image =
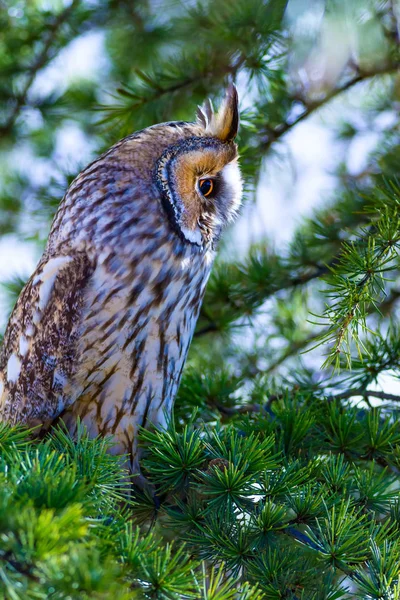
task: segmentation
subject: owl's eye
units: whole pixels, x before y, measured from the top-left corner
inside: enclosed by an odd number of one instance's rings
[[[199,181],[199,188],[201,192],[204,197],[209,197],[213,194],[214,188],[214,183],[213,179],[207,178],[208,179],[203,179]]]

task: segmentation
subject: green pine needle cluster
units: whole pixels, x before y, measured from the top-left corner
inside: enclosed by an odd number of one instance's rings
[[[244,204],[238,225],[225,234],[208,286],[174,410],[166,431],[141,431],[143,489],[133,488],[120,460],[109,452],[112,439],[90,440],[82,427],[73,440],[59,427],[39,441],[23,428],[0,425],[0,597],[9,600],[153,599],[244,600],[400,600],[400,437],[399,420],[400,332],[398,324],[400,294],[398,165],[400,160],[399,83],[399,13],[394,2],[375,0],[325,0],[309,3],[298,0],[204,0],[188,3],[115,0],[59,2],[0,0],[0,248],[17,241],[39,258],[60,199],[78,171],[124,135],[163,120],[190,120],[206,97],[219,102],[229,81],[236,81],[241,97],[241,124],[238,142],[245,187]],[[259,235],[252,224],[272,201],[263,184],[287,186],[283,201],[290,202],[300,174],[286,142],[309,123],[329,131],[333,156],[331,192],[322,193],[317,207],[300,218],[287,244]],[[21,271],[0,282],[0,303],[2,328],[30,272]],[[80,69],[82,56],[98,47],[89,73]],[[350,165],[356,145],[363,148],[361,166]],[[75,52],[72,69],[67,57]]]
[[[107,453],[111,440],[88,439],[82,426],[74,441],[60,428],[41,441],[30,438],[29,431],[2,425],[0,431],[1,510],[0,515],[0,588],[4,598],[142,598],[171,599],[188,598],[229,600],[298,598],[318,600],[336,598],[399,598],[398,562],[400,558],[400,499],[397,473],[400,466],[400,435],[394,415],[380,409],[361,410],[339,400],[298,393],[295,398],[286,393],[246,415],[238,413],[211,429],[200,418],[188,424],[171,422],[165,431],[143,431],[140,437],[144,452],[142,468],[151,492],[132,491],[119,459]]]
[[[184,545],[175,543],[162,535],[161,531],[140,530],[132,517],[141,511],[135,509],[136,503],[130,500],[126,474],[121,467],[119,459],[107,453],[111,441],[102,439],[89,440],[83,428],[78,431],[77,439],[72,441],[62,429],[57,429],[46,440],[35,442],[26,430],[1,425],[0,432],[0,531],[0,595],[7,600],[111,598],[121,599],[142,598],[228,600],[238,597],[243,599],[257,598],[259,593],[250,584],[243,584],[239,597],[224,574],[223,566],[208,573],[198,558],[192,555]]]

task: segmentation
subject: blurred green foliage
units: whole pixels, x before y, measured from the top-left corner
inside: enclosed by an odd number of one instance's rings
[[[338,156],[334,190],[298,227],[284,249],[260,238],[240,254],[237,250],[238,225],[226,238],[210,280],[172,420],[166,432],[144,432],[142,469],[153,490],[128,499],[119,461],[106,453],[108,441],[87,439],[83,431],[72,441],[60,429],[38,443],[21,430],[0,426],[0,588],[2,596],[14,600],[30,598],[195,598],[213,600],[272,600],[399,599],[400,437],[397,396],[385,381],[399,378],[399,185],[399,6],[390,0],[236,0],[204,0],[184,3],[173,0],[34,0],[30,2],[0,0],[0,234],[32,245],[39,257],[60,198],[81,168],[124,135],[162,120],[193,119],[196,106],[209,96],[218,103],[229,80],[237,83],[242,100],[239,146],[245,183],[243,222],[262,191],[262,178],[278,163],[282,174],[291,169],[284,142],[296,126],[320,115],[335,141]],[[361,169],[349,169],[349,150],[366,135],[375,139]],[[25,280],[18,275],[3,284],[9,312]]]

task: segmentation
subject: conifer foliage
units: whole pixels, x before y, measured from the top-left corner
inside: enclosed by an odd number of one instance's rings
[[[399,397],[394,386],[400,375],[399,286],[400,225],[399,48],[400,12],[391,0],[325,0],[309,3],[298,0],[204,0],[182,4],[167,0],[74,0],[66,2],[0,0],[0,156],[0,242],[5,263],[8,243],[19,243],[39,257],[54,212],[63,192],[82,166],[124,135],[162,120],[192,120],[195,107],[207,97],[218,100],[230,79],[236,81],[243,100],[239,144],[245,183],[244,213],[225,241],[212,274],[171,421],[166,429],[141,432],[142,472],[149,482],[149,489],[131,494],[120,460],[106,452],[113,440],[88,438],[82,426],[73,441],[61,427],[39,441],[22,428],[0,425],[0,597],[8,600],[67,599],[329,600],[350,599],[400,600],[400,454]],[[334,191],[302,219],[286,246],[254,235],[245,249],[237,242],[257,202],[268,203],[262,179],[294,171],[285,145],[293,131],[311,122],[329,130],[336,158]],[[23,285],[27,272],[2,281],[4,321]],[[369,151],[363,150],[362,168],[351,166],[348,156],[368,138]],[[97,58],[86,72],[80,63],[96,47]]]

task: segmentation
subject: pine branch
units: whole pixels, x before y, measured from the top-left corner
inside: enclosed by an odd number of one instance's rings
[[[362,230],[357,240],[344,243],[337,265],[331,268],[331,276],[328,282],[331,288],[328,294],[333,303],[324,310],[323,318],[331,322],[327,332],[322,334],[318,345],[322,343],[332,344],[323,367],[334,363],[336,369],[340,368],[340,358],[343,353],[350,368],[351,364],[350,343],[354,342],[360,357],[362,355],[363,343],[359,337],[358,328],[369,331],[365,321],[371,305],[378,310],[377,305],[385,297],[385,274],[396,269],[394,262],[400,248],[400,236],[398,231],[399,219],[399,195],[396,187],[393,183],[389,191],[381,189],[385,199],[380,199],[374,208],[380,218],[367,230]]]
[[[328,334],[329,326],[321,331],[311,333],[300,340],[289,344],[283,353],[279,356],[262,371],[268,374],[274,371],[288,359],[300,353],[315,343],[320,339]],[[393,289],[386,299],[379,305],[379,313],[388,316],[394,305],[400,298],[400,289]],[[376,312],[376,307],[373,305],[367,308],[369,314]],[[388,364],[388,368],[390,368],[390,364]]]
[[[163,429],[147,430],[141,434],[141,470],[156,491],[154,497],[128,489],[126,473],[104,439],[90,440],[80,428],[74,440],[61,428],[38,440],[31,440],[27,431],[0,425],[0,597],[20,598],[69,597],[96,597],[124,600],[142,597],[195,598],[205,600],[255,600],[260,597],[317,600],[348,598],[343,573],[353,580],[351,593],[371,598],[400,597],[398,580],[400,515],[397,484],[400,465],[400,395],[370,390],[382,371],[400,372],[400,330],[392,316],[400,295],[397,282],[387,283],[387,273],[397,281],[400,265],[397,253],[388,258],[388,242],[398,244],[399,223],[391,210],[381,231],[379,223],[386,206],[394,206],[391,196],[382,203],[373,179],[386,159],[396,174],[399,150],[398,131],[382,129],[376,124],[382,143],[360,179],[341,177],[341,192],[330,205],[303,222],[287,250],[277,253],[267,244],[252,246],[246,258],[214,265],[197,334],[205,342],[191,348],[191,365],[183,373],[172,422]],[[167,6],[160,23],[148,2],[140,3],[133,11],[125,0],[110,0],[93,10],[82,4],[64,25],[41,35],[46,21],[56,16],[47,10],[6,16],[11,29],[7,47],[20,48],[20,38],[40,53],[50,43],[43,65],[84,26],[96,24],[108,40],[104,50],[110,65],[110,77],[133,84],[120,92],[136,128],[170,118],[185,119],[195,103],[220,92],[229,71],[240,69],[240,82],[249,77],[253,103],[240,134],[246,175],[256,182],[264,154],[293,127],[337,95],[380,73],[347,71],[348,79],[337,80],[335,89],[308,100],[293,97],[290,73],[285,71],[293,42],[280,17],[274,20],[268,12],[285,5],[281,0],[219,0],[191,5],[186,13]],[[286,381],[277,368],[315,343],[316,327],[304,326],[308,308],[321,306],[319,279],[333,272],[357,289],[370,289],[357,317],[379,322],[379,331],[373,338],[362,334],[362,353],[341,379],[315,378],[312,369],[291,368]],[[90,131],[83,121],[98,97],[98,78],[70,86],[60,98],[47,97],[40,105],[44,123],[15,129],[36,159],[58,154],[54,144],[66,116],[84,132]],[[2,204],[11,217],[7,231],[15,230],[19,213],[29,225],[30,212],[54,207],[59,188],[44,184],[46,201],[30,186],[29,176],[17,186],[14,175],[6,172],[7,195]],[[15,108],[4,77],[0,92],[8,99],[14,128],[25,114],[22,108],[31,102],[32,70],[23,78],[24,53],[2,63],[22,87]],[[373,125],[383,111],[393,113],[394,101],[384,80],[385,97],[369,103],[360,120]],[[248,327],[236,345],[228,339],[203,339],[206,332],[229,332],[243,323]],[[363,7],[356,7],[356,35],[368,32],[370,23],[362,30]],[[260,332],[263,315],[271,305],[272,331]],[[395,20],[381,5],[382,28],[393,29]],[[358,125],[344,124],[342,140],[357,135]],[[281,348],[263,355],[262,341],[271,339]],[[344,298],[342,287],[330,287],[332,304]],[[389,37],[386,55],[395,55],[398,39]],[[26,40],[20,18],[32,23],[32,35]],[[149,55],[160,69],[160,78],[149,70]],[[384,401],[384,408],[373,409],[368,402],[374,398]],[[40,72],[39,56],[32,52],[32,69]],[[95,141],[107,146],[103,133],[95,129]],[[364,210],[367,192],[373,199],[369,213]],[[343,241],[355,250],[343,258]],[[367,401],[356,407],[351,400],[361,395]],[[315,51],[308,37],[303,52]],[[21,282],[14,281],[9,291],[16,294]],[[375,65],[376,56],[366,57],[366,64]],[[265,124],[266,113],[272,128],[272,138]],[[170,58],[175,50],[178,64]],[[260,133],[264,148],[259,151]]]
[[[300,340],[290,343],[281,355],[278,356],[274,361],[270,363],[266,369],[262,369],[264,373],[269,374],[276,370],[280,366],[288,359],[300,353],[311,344],[315,343],[322,333],[320,331],[317,333],[312,333]]]
[[[294,276],[289,273],[293,270],[289,267],[287,268],[288,274],[284,272],[284,265],[280,274],[281,280],[275,281],[269,285],[269,282],[265,282],[265,288],[259,290],[258,296],[253,304],[248,303],[243,306],[243,310],[247,316],[251,316],[269,297],[281,291],[289,290],[298,287],[303,286],[328,273],[331,266],[335,264],[336,258],[326,265],[317,265],[312,269]],[[209,333],[221,332],[221,328],[219,324],[213,321],[207,313],[207,303],[202,308],[200,322],[205,320],[209,323],[194,332],[194,338],[198,338]],[[225,296],[224,303],[227,308],[231,308],[234,315],[238,310],[238,304],[229,296]],[[237,272],[244,271],[244,269],[239,268]]]
[[[130,131],[133,117],[135,117],[136,126],[147,126],[153,118],[169,119],[175,110],[182,109],[184,97],[204,97],[207,93],[211,95],[221,88],[222,82],[226,82],[228,78],[235,80],[237,73],[245,60],[245,56],[239,56],[232,64],[230,56],[218,56],[218,62],[211,60],[208,55],[199,56],[194,64],[190,57],[182,56],[161,66],[157,70],[150,74],[138,69],[134,69],[135,78],[132,84],[117,88],[116,92],[123,101],[112,105],[100,105],[95,109],[105,115],[96,124],[105,125],[111,122],[118,122],[122,127],[126,125],[127,130],[121,129],[122,134]],[[155,111],[146,115],[146,110]]]
[[[268,127],[265,133],[265,137],[261,140],[260,148],[263,152],[267,152],[274,143],[301,122],[335,98],[355,86],[359,83],[375,77],[380,76],[397,73],[399,70],[399,64],[396,62],[380,66],[376,66],[372,71],[362,71],[358,68],[358,73],[353,77],[343,84],[335,88],[328,93],[321,99],[308,104],[302,113],[291,122],[287,121],[272,129]]]
[[[73,11],[79,4],[81,0],[72,0],[72,2],[62,11],[57,16],[52,23],[49,24],[47,34],[42,49],[35,58],[30,66],[26,69],[27,79],[21,91],[15,98],[14,105],[8,118],[4,124],[0,128],[0,135],[6,135],[11,131],[18,116],[25,105],[27,100],[28,94],[37,74],[54,56],[51,51],[60,29]]]
[[[383,400],[386,400],[396,402],[400,402],[400,395],[393,394],[383,391],[376,391],[367,389],[363,387],[355,388],[343,391],[327,398],[331,401],[339,399],[339,400],[348,399],[357,396],[361,396],[365,398],[371,397]]]
[[[365,211],[365,198],[355,191],[351,195],[341,194],[338,199],[327,208],[315,211],[314,215],[304,221],[295,234],[287,256],[282,257],[270,250],[267,242],[256,244],[250,248],[246,257],[233,263],[222,263],[215,265],[208,284],[195,337],[200,337],[208,333],[228,331],[233,325],[240,326],[244,319],[253,316],[267,299],[281,291],[288,291],[305,285],[325,275],[337,266],[343,239],[349,239],[362,224],[367,223],[371,217]]]

